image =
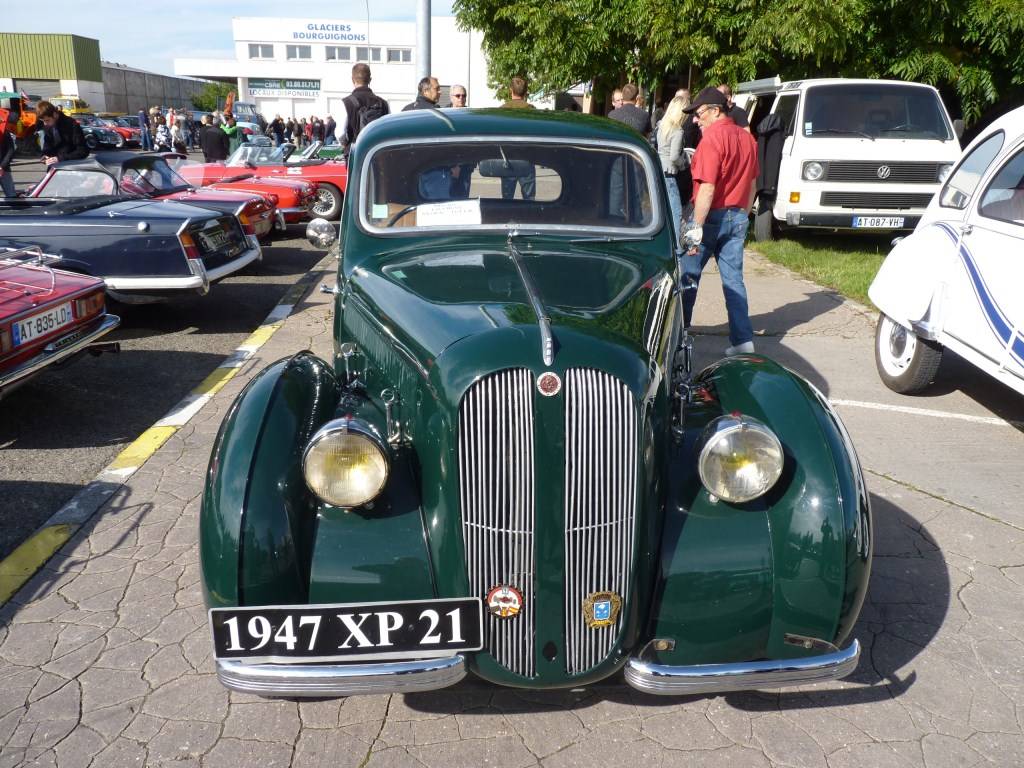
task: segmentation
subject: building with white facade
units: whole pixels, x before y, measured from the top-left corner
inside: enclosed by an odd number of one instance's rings
[[[271,18],[237,17],[232,20],[235,57],[220,59],[174,59],[175,74],[237,83],[238,101],[253,102],[268,120],[279,114],[284,118],[333,115],[337,119],[345,113],[341,100],[352,91],[351,70],[356,62],[366,62],[372,69],[371,89],[389,102],[393,112],[415,99],[417,82],[417,38],[415,22],[370,21],[326,16],[306,18]],[[467,87],[469,106],[484,107],[501,104],[487,84],[487,63],[482,48],[482,32],[460,32],[452,16],[436,16],[431,19],[431,72],[442,84],[441,106],[448,105],[448,87],[457,83]]]

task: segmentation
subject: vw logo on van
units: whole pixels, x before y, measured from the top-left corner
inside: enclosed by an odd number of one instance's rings
[[[887,165],[883,165],[878,167],[876,173],[879,179],[887,179],[891,174],[891,168]]]

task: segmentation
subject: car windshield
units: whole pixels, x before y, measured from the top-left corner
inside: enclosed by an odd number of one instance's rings
[[[360,195],[363,226],[378,231],[401,231],[408,228],[439,230],[495,227],[582,231],[628,231],[632,234],[652,230],[657,220],[656,196],[652,192],[654,175],[648,163],[632,149],[613,145],[495,139],[490,141],[422,143],[382,148],[371,155],[363,172]]]
[[[936,92],[929,88],[908,84],[840,84],[809,87],[805,99],[802,128],[803,134],[810,137],[860,136],[873,139],[929,139],[950,140],[952,136],[942,105]]]
[[[149,159],[144,163],[135,163],[123,170],[121,178],[121,192],[147,196],[157,194],[157,195],[180,190],[190,185],[179,175],[162,159]]]
[[[240,146],[228,159],[226,164],[230,166],[245,166],[249,164],[258,165],[267,165],[284,164],[294,145],[286,144],[277,147],[245,143]]]
[[[114,179],[106,173],[101,171],[70,169],[72,168],[57,168],[37,193],[42,197],[68,199],[104,195],[112,195],[116,193],[116,185]]]

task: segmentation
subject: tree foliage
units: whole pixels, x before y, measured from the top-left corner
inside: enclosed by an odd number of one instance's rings
[[[551,93],[585,80],[615,84],[627,78],[651,86],[667,74],[695,68],[702,84],[780,75],[785,79],[825,76],[889,77],[930,83],[958,94],[964,116],[969,122],[1010,87],[1024,84],[1024,0],[828,0],[822,3],[805,0],[455,0],[454,7],[460,26],[484,31],[492,84],[500,88],[513,74],[527,75],[535,91]]]
[[[196,109],[208,112],[212,112],[222,107],[229,92],[236,90],[234,86],[228,83],[210,82],[205,84],[202,91],[198,94],[192,97],[192,103]]]

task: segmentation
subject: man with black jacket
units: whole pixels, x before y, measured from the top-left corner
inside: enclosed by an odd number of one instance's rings
[[[210,113],[201,118],[203,124],[200,130],[200,147],[203,153],[205,162],[223,162],[228,158],[230,140],[228,136],[219,126],[219,122]]]
[[[404,107],[402,111],[407,111],[423,109],[437,109],[440,92],[440,87],[438,79],[427,75],[421,79],[418,84],[418,93],[416,99],[412,102]]]
[[[370,88],[371,74],[370,67],[364,63],[356,63],[352,69],[352,80],[354,88],[350,95],[343,99],[346,113],[346,122],[341,140],[346,156],[362,128],[370,122],[390,113],[388,102],[376,95]]]
[[[57,109],[53,104],[47,101],[40,101],[36,108],[37,115],[43,125],[44,137],[42,150],[43,162],[48,166],[60,161],[86,158],[89,152],[81,126],[73,119]]]

